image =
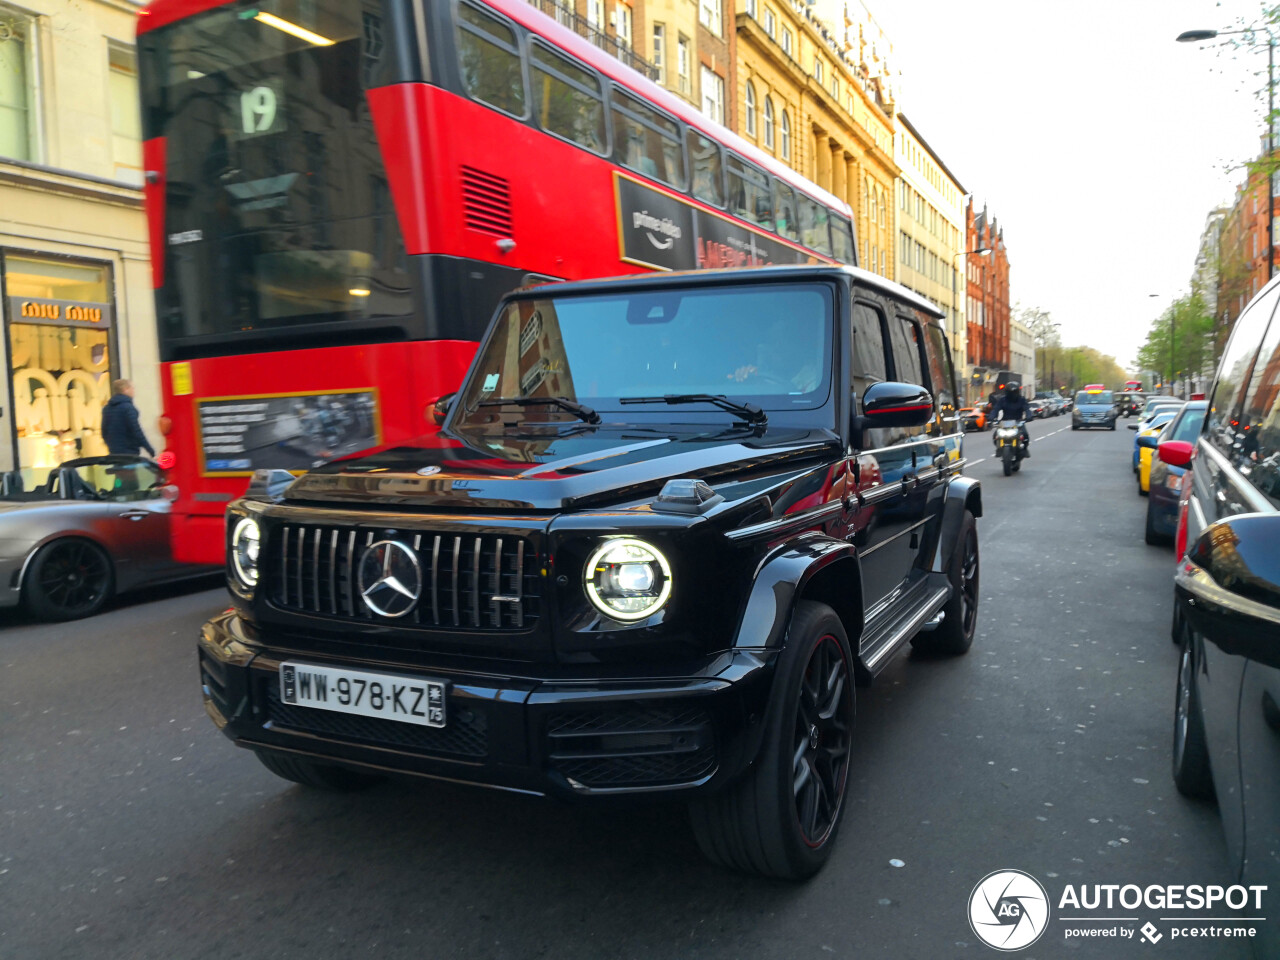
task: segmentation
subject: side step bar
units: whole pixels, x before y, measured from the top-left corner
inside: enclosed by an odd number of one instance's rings
[[[859,655],[859,662],[872,677],[882,671],[897,650],[925,627],[933,628],[941,623],[942,609],[950,597],[952,587],[939,575],[937,585],[930,583],[925,588],[925,596],[913,602],[911,611],[908,615],[888,623],[869,638]]]

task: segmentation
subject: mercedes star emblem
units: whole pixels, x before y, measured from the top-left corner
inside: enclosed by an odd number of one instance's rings
[[[421,567],[416,553],[403,543],[395,540],[383,540],[372,544],[367,548],[360,562],[358,577],[360,591],[365,603],[373,613],[392,618],[403,616],[411,611],[420,597],[423,584]]]

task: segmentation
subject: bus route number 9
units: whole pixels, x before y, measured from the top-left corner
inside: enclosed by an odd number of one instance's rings
[[[271,86],[259,85],[240,93],[239,101],[242,136],[252,136],[272,132],[277,129],[276,122],[279,115],[280,99],[277,93]]]

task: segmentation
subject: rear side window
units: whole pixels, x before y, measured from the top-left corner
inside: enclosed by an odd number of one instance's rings
[[[1206,421],[1206,433],[1210,441],[1225,455],[1234,460],[1240,451],[1237,445],[1243,438],[1238,415],[1254,366],[1254,360],[1280,293],[1280,286],[1276,286],[1260,299],[1251,304],[1238,319],[1219,366],[1218,374]]]
[[[717,144],[691,129],[686,137],[692,177],[692,192],[695,198],[721,208],[725,205],[722,156],[720,148]]]
[[[768,178],[761,170],[746,163],[733,154],[729,154],[727,160],[728,210],[735,216],[768,230],[773,230],[773,218],[772,201]]]
[[[1268,331],[1254,365],[1245,397],[1235,427],[1236,441],[1232,458],[1255,486],[1276,505],[1280,507],[1280,324],[1273,322]]]
[[[930,375],[931,387],[939,406],[945,414],[955,409],[955,400],[952,362],[946,338],[942,329],[937,323],[931,321],[925,327],[928,348],[926,354]]]
[[[604,98],[600,80],[596,75],[578,63],[535,42],[531,47],[533,95],[538,123],[545,130],[569,140],[601,155],[608,154]]]
[[[676,121],[615,88],[612,93],[612,104],[614,125],[615,157],[619,163],[646,176],[666,183],[682,191],[686,187],[680,131]]]
[[[1205,407],[1200,407],[1185,410],[1170,430],[1170,436],[1161,439],[1195,443],[1203,425],[1205,417]]]
[[[913,322],[901,317],[895,317],[889,322],[890,336],[890,344],[894,360],[895,379],[902,382],[926,386],[921,363],[921,346],[917,327]]]
[[[827,208],[803,196],[799,200],[801,242],[812,249],[829,256],[832,255],[831,239],[828,228],[828,213]]]
[[[781,182],[775,181],[775,202],[776,232],[781,235],[796,241],[799,237],[797,226],[796,205],[796,194],[792,188]]]
[[[831,232],[834,257],[842,263],[855,264],[854,245],[850,222],[839,215],[831,215]]]
[[[852,308],[852,383],[855,393],[861,398],[868,386],[888,379],[885,349],[882,328],[882,316],[879,310],[866,303],[855,303]]]
[[[467,3],[460,3],[457,9],[458,58],[463,84],[468,94],[478,100],[514,116],[521,117],[525,115],[526,98],[521,57],[513,28],[503,21]]]

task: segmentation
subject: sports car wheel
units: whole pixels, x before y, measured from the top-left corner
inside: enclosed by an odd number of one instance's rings
[[[38,619],[61,621],[82,618],[96,613],[112,593],[113,571],[110,559],[100,547],[86,540],[65,538],[48,544],[40,549],[30,564],[23,585],[23,601],[30,613]]]

